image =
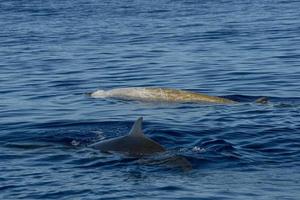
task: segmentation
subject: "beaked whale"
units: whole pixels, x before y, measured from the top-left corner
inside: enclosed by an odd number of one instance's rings
[[[156,88],[134,87],[128,88],[118,88],[105,91],[106,90],[98,90],[94,92],[87,94],[94,98],[112,98],[128,100],[150,101],[151,102],[184,103],[205,103],[228,104],[235,104],[239,102],[225,98],[214,96],[210,96],[205,94],[176,89],[164,88]],[[260,97],[254,102],[260,104],[265,104],[269,103],[268,97]]]
[[[222,104],[233,104],[238,102],[228,99],[214,96],[210,96],[205,94],[197,93],[183,90],[166,88],[157,88],[135,87],[131,87],[129,88],[120,88],[108,90],[106,91],[102,90],[98,90],[89,94],[92,98],[113,98],[129,100],[151,101],[162,102],[179,102],[177,103],[192,102],[199,103],[204,102]]]
[[[127,155],[132,157],[143,158],[139,161],[144,164],[158,165],[156,164],[162,165],[162,164],[180,168],[184,171],[188,171],[192,169],[192,165],[185,157],[177,155],[173,155],[168,157],[160,158],[149,159],[149,156],[157,154],[166,152],[165,148],[155,141],[149,138],[143,133],[142,127],[143,117],[139,117],[135,122],[130,131],[128,135],[110,139],[105,140],[89,145],[89,147],[99,150],[105,153],[119,153]]]

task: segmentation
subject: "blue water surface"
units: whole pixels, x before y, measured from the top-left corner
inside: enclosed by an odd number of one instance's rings
[[[192,0],[127,0],[123,1],[87,0],[48,0],[44,1],[34,0],[0,0],[0,199],[189,199],[299,199],[300,191],[300,24],[300,1],[270,0],[237,1],[223,0],[200,1]],[[133,122],[140,116],[144,117],[144,130],[147,135],[158,142],[174,154],[185,157],[194,167],[188,171],[169,166],[148,164],[136,159],[120,155],[103,154],[87,146],[94,142],[127,134]],[[165,87],[182,89],[230,98],[241,103],[234,105],[194,104],[174,104],[128,101],[112,99],[93,99],[84,94],[95,90],[137,86],[150,87]],[[264,105],[252,103],[255,99],[266,95],[271,103]]]

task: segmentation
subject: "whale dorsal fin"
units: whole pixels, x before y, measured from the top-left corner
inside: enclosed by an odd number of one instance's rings
[[[135,122],[131,129],[131,131],[129,133],[130,136],[135,136],[144,137],[144,132],[143,134],[142,126],[143,118],[141,117],[139,117]]]

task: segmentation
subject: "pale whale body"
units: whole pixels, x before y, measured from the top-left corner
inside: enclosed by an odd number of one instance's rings
[[[130,131],[128,135],[110,139],[101,141],[89,146],[93,148],[101,151],[107,153],[119,153],[124,154],[130,156],[142,158],[146,158],[142,163],[147,164],[162,164],[169,165],[181,168],[185,171],[192,169],[192,165],[185,157],[179,156],[174,155],[170,157],[159,159],[147,160],[147,157],[153,155],[166,152],[166,149],[158,143],[151,139],[146,136],[143,132],[142,128],[142,124],[143,118],[139,117],[135,122]]]
[[[194,102],[198,103],[205,102],[221,104],[233,104],[238,102],[233,101],[229,99],[197,93],[183,90],[164,88],[151,88],[135,87],[130,88],[121,88],[104,91],[105,90],[98,90],[90,94],[91,97],[96,98],[115,98],[129,100],[151,101],[166,102]]]

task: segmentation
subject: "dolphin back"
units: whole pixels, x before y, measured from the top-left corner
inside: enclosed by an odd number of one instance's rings
[[[130,131],[129,135],[124,136],[110,139],[101,141],[97,143],[90,145],[90,147],[97,149],[103,152],[116,152],[135,156],[148,155],[161,152],[164,152],[165,150],[160,144],[149,138],[145,136],[145,135],[142,130],[142,123],[143,117],[139,117],[135,122]]]

